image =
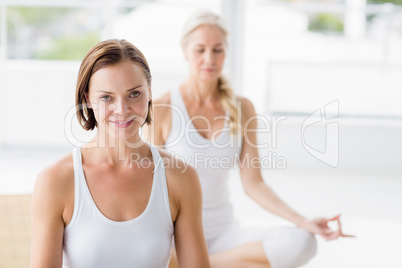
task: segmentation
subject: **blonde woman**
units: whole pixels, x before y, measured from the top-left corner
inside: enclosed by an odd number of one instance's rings
[[[201,221],[201,191],[196,171],[173,158],[166,152],[146,143],[140,137],[139,132],[140,126],[151,123],[151,74],[145,57],[135,46],[124,40],[108,40],[98,44],[87,54],[80,67],[76,92],[76,105],[78,119],[85,130],[96,129],[97,135],[89,142],[43,170],[39,175],[36,182],[33,196],[32,219],[32,268],[58,267],[73,268],[150,267],[159,268],[168,266],[170,256],[172,236],[174,236],[178,261],[181,267],[210,267]]]
[[[257,144],[256,135],[257,124],[256,120],[248,120],[256,115],[253,105],[248,99],[234,95],[232,90],[221,74],[227,49],[227,32],[224,21],[215,14],[205,10],[194,14],[184,26],[181,43],[183,52],[189,67],[189,76],[180,85],[156,100],[154,108],[155,118],[153,125],[145,132],[156,146],[160,146],[189,163],[196,168],[200,178],[203,196],[203,225],[212,267],[257,267],[292,268],[306,264],[316,253],[317,246],[314,234],[320,235],[328,241],[343,236],[339,224],[339,230],[333,231],[326,225],[330,221],[339,221],[339,216],[329,219],[307,219],[288,206],[264,183],[258,163],[258,151],[253,144]],[[256,202],[268,211],[294,223],[297,227],[250,229],[240,227],[235,222],[232,205],[229,200],[229,191],[227,182],[230,170],[234,165],[237,157],[240,162],[240,174],[245,192]],[[244,161],[254,161],[252,165]],[[176,265],[172,261],[171,268]]]

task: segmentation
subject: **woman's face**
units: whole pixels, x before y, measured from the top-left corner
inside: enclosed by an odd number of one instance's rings
[[[133,137],[139,137],[138,130],[145,120],[148,112],[148,104],[151,99],[151,92],[142,69],[136,64],[127,60],[114,65],[105,67],[95,72],[90,78],[88,98],[88,106],[93,109],[97,124],[98,130],[121,139],[129,140]]]
[[[195,30],[188,36],[188,41],[183,48],[185,56],[190,68],[190,75],[195,78],[201,80],[217,80],[221,74],[224,62],[226,51],[225,37],[222,31],[217,26],[211,25],[202,25]]]

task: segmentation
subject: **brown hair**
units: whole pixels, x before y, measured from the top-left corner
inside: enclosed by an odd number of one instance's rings
[[[213,25],[218,27],[222,31],[224,38],[225,45],[227,45],[227,40],[228,32],[227,28],[226,23],[220,16],[210,11],[206,10],[199,10],[192,15],[187,21],[184,26],[182,32],[181,43],[182,47],[186,46],[190,38],[190,34],[194,31],[199,27],[203,25]],[[218,81],[218,90],[221,104],[225,111],[229,114],[231,134],[235,134],[239,131],[238,126],[239,120],[238,109],[236,104],[235,95],[227,80],[221,75]]]
[[[139,49],[129,42],[125,40],[112,39],[100,42],[91,49],[85,57],[82,62],[79,70],[76,89],[76,99],[75,103],[78,121],[85,130],[93,130],[97,125],[93,110],[88,107],[85,95],[86,93],[88,96],[90,78],[95,72],[102,68],[116,64],[125,60],[129,60],[136,64],[141,68],[145,75],[149,86],[151,86],[151,75],[149,66],[144,56]],[[148,113],[144,123],[150,124],[152,121],[151,117],[152,103],[152,99],[148,105]]]

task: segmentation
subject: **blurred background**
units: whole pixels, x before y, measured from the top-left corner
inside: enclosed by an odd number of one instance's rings
[[[32,0],[0,0],[0,145],[0,194],[31,194],[37,173],[45,166],[91,138],[96,133],[84,132],[76,121],[74,103],[75,85],[80,62],[91,47],[101,40],[112,38],[124,38],[136,45],[148,59],[153,77],[152,91],[155,98],[179,84],[187,76],[187,66],[180,49],[180,34],[185,21],[196,9],[207,8],[221,14],[228,22],[230,33],[225,72],[237,94],[242,95],[252,100],[261,119],[260,153],[268,162],[263,171],[264,179],[286,202],[308,217],[342,215],[345,232],[357,235],[358,239],[344,239],[328,243],[319,239],[319,255],[305,267],[312,268],[353,267],[402,268],[402,260],[396,256],[402,251],[400,241],[402,237],[402,105],[402,0],[396,0],[246,0]],[[244,225],[261,226],[282,225],[287,223],[261,210],[243,192],[238,174],[234,170],[231,185],[232,195],[239,221]]]

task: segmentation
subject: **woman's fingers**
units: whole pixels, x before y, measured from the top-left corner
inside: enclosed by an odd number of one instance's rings
[[[357,236],[353,235],[342,234],[341,237],[353,238],[357,238],[355,237]]]
[[[336,239],[339,237],[339,234],[335,232],[333,232],[331,233],[325,234],[323,237],[324,239],[328,241]]]
[[[347,237],[354,238],[357,236],[345,234],[342,232],[340,219],[340,215],[338,215],[337,219],[338,225],[338,229],[341,237]]]
[[[341,214],[339,214],[331,218],[317,218],[313,220],[306,226],[308,230],[319,235],[328,241],[337,239],[340,237],[348,237],[353,238],[356,236],[347,234],[343,234],[342,229],[342,225],[340,219]],[[329,224],[327,223],[332,221],[336,221],[338,226],[339,227],[335,230],[331,229],[328,225]]]
[[[339,220],[339,219],[341,215],[342,214],[339,214],[329,219],[327,219],[327,222],[332,221]]]

